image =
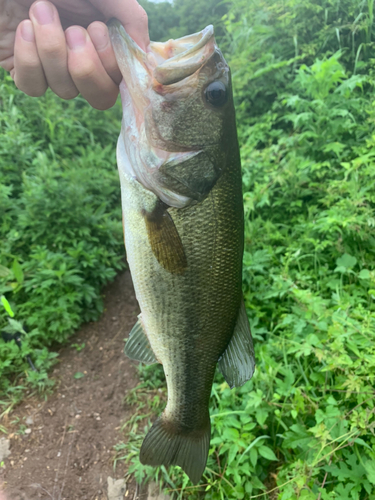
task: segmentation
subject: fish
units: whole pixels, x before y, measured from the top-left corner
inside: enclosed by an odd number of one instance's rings
[[[120,178],[125,245],[127,258],[141,312],[125,346],[125,353],[132,359],[149,364],[162,363],[168,394],[166,407],[147,433],[140,450],[140,463],[154,466],[179,465],[195,485],[204,473],[208,456],[211,430],[210,426],[209,401],[217,363],[229,387],[241,386],[252,377],[255,367],[254,348],[242,293],[242,262],[244,246],[244,218],[240,155],[237,134],[230,69],[216,43],[213,26],[209,26],[200,32],[163,43],[153,41],[145,52],[131,39],[119,21],[109,21],[110,37],[123,80],[120,86],[123,111],[122,125],[117,147],[117,160]]]

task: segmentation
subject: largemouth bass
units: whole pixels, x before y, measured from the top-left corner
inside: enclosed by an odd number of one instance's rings
[[[151,43],[147,53],[142,51],[128,35],[118,21],[109,22],[112,43],[123,78],[121,88],[123,118],[117,153],[121,185],[125,243],[128,261],[141,311],[138,321],[131,332],[124,351],[130,358],[148,363],[159,362],[163,365],[168,389],[168,401],[165,409],[145,437],[140,454],[141,463],[152,465],[179,465],[195,484],[201,479],[207,460],[210,437],[209,400],[217,362],[230,387],[241,385],[253,375],[255,363],[252,339],[241,292],[244,227],[240,159],[229,68],[215,42],[213,27],[209,26],[202,32],[164,43]]]

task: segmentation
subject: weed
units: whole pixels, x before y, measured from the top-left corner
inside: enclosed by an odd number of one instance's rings
[[[20,351],[14,341],[6,343],[0,339],[0,390],[5,395],[0,399],[10,401],[15,391],[30,386],[41,391],[52,388],[47,373],[57,355],[48,353],[48,347],[55,342],[65,342],[71,333],[83,322],[97,319],[103,310],[101,287],[113,278],[119,270],[124,268],[124,252],[121,220],[120,193],[115,158],[116,143],[121,110],[117,107],[106,113],[95,112],[81,98],[66,103],[50,92],[39,100],[31,99],[17,90],[11,78],[0,70],[0,132],[2,138],[0,161],[0,331],[10,328],[22,330]],[[29,356],[37,371],[26,362]]]
[[[76,349],[77,353],[78,352],[82,351],[85,347],[85,343],[82,343],[80,344],[75,343],[71,345],[71,347]]]

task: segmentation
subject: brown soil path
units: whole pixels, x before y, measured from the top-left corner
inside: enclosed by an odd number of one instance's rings
[[[124,272],[105,291],[105,311],[99,322],[87,324],[71,338],[68,346],[61,349],[58,363],[51,376],[56,380],[55,392],[46,399],[29,398],[14,410],[7,422],[1,422],[9,431],[11,455],[5,461],[5,467],[0,468],[0,484],[5,490],[7,500],[107,500],[107,477],[122,478],[125,472],[123,463],[113,470],[114,445],[123,439],[120,428],[122,423],[135,411],[124,403],[124,398],[129,390],[135,387],[138,382],[135,365],[123,353],[124,341],[136,320],[138,309],[129,272]],[[134,485],[129,484],[124,499],[134,500]],[[86,346],[78,352],[71,344],[82,344]],[[84,373],[84,377],[77,379],[73,376],[79,372]]]

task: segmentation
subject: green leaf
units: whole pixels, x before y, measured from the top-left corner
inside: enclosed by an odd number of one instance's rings
[[[239,438],[239,433],[237,429],[231,428],[227,428],[224,430],[223,437],[225,439],[231,441],[237,441]]]
[[[343,268],[347,270],[352,268],[356,265],[357,261],[355,257],[345,253],[339,258],[336,261],[338,268]]]
[[[285,439],[283,444],[283,448],[290,448],[294,449],[298,447],[302,448],[303,450],[307,449],[309,444],[314,440],[311,435],[302,424],[295,424],[290,427],[289,431],[286,431],[285,435]]]
[[[0,278],[7,278],[10,274],[11,276],[11,270],[8,268],[2,265],[0,265]]]
[[[373,460],[369,460],[365,463],[365,467],[367,474],[367,478],[371,483],[375,485],[375,461]]]
[[[238,446],[234,444],[230,447],[228,455],[228,465],[232,463],[235,457],[238,452],[239,448]]]
[[[256,419],[261,426],[264,425],[265,422],[267,418],[268,414],[267,410],[266,410],[262,408],[258,408],[255,415],[256,417]]]
[[[363,439],[359,438],[356,438],[354,442],[360,445],[365,447],[371,451],[372,451],[372,449]]]
[[[1,302],[3,305],[5,309],[9,316],[13,318],[14,316],[14,312],[13,312],[11,307],[8,301],[5,297],[6,296],[1,296],[0,298]]]
[[[85,375],[81,372],[77,372],[74,374],[74,378],[76,379],[80,379],[84,377]]]
[[[255,467],[257,463],[258,455],[257,449],[255,447],[250,450],[250,460],[253,466]]]
[[[264,445],[263,445],[258,448],[258,450],[259,454],[263,457],[269,460],[276,461],[278,460],[276,456],[272,450],[268,447]]]
[[[267,489],[263,483],[254,475],[251,477],[251,481],[254,488],[263,489],[261,490],[265,490]]]
[[[370,279],[371,277],[370,272],[366,269],[362,269],[359,274],[360,275],[358,275],[360,279]]]
[[[12,270],[17,281],[19,285],[23,285],[22,284],[24,280],[24,276],[21,265],[19,263],[16,259],[13,261]]]
[[[11,318],[8,318],[8,321],[11,327],[14,332],[26,334],[22,324],[18,321]]]

